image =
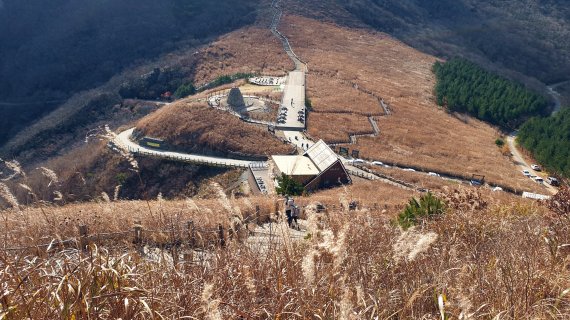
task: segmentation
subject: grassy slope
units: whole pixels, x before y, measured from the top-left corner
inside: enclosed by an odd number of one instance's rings
[[[265,128],[245,123],[238,118],[225,112],[211,108],[202,103],[189,103],[181,101],[163,108],[140,121],[137,127],[144,135],[162,139],[179,149],[189,152],[201,153],[205,150],[210,150],[220,153],[225,153],[229,151],[257,155],[288,154],[291,150],[290,146],[277,139]]]
[[[486,175],[488,181],[509,185],[517,189],[540,191],[534,183],[520,175],[517,168],[501,152],[493,143],[499,134],[492,127],[474,119],[469,119],[467,124],[438,109],[435,103],[433,93],[435,78],[431,70],[436,58],[421,53],[386,35],[370,33],[363,30],[355,30],[294,16],[287,16],[282,23],[282,31],[289,36],[296,53],[308,62],[309,70],[308,94],[316,110],[345,110],[351,108],[354,100],[354,110],[360,112],[367,109],[377,113],[378,105],[372,100],[363,100],[359,98],[360,93],[345,83],[355,83],[385,99],[393,111],[391,116],[378,118],[381,134],[377,137],[360,137],[357,144],[349,148],[360,149],[362,157],[390,161],[442,172],[452,172],[468,175],[475,173]],[[356,131],[365,126],[366,118],[361,116],[353,125],[350,121],[345,122],[342,129],[328,124],[328,117],[310,115],[309,128],[312,136],[341,139],[346,139],[346,131]],[[320,80],[330,86],[326,91],[318,90]]]
[[[566,40],[570,34],[570,10],[565,0],[536,1],[532,0],[510,1],[447,0],[433,1],[412,0],[392,1],[360,0],[327,2],[288,0],[288,8],[297,14],[322,19],[327,19],[346,26],[363,26],[387,33],[425,52],[438,56],[448,57],[460,55],[492,68],[498,68],[503,73],[516,77],[521,74],[539,79],[547,84],[567,79],[570,71],[570,44]],[[522,77],[525,82],[530,79]]]

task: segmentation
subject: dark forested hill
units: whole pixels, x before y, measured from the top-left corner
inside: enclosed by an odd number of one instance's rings
[[[2,0],[0,4],[0,119],[6,119],[0,128],[0,140],[4,141],[26,124],[45,113],[76,92],[93,87],[106,81],[125,67],[143,59],[148,59],[179,48],[181,44],[188,43],[227,32],[254,21],[257,0],[100,0],[96,1],[88,0]],[[52,100],[54,103],[39,103]]]

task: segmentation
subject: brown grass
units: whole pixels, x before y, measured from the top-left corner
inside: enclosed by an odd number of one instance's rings
[[[137,127],[145,135],[165,140],[175,147],[188,152],[200,153],[215,152],[224,154],[228,151],[257,155],[287,154],[291,151],[290,147],[270,134],[266,128],[245,123],[231,114],[211,108],[200,102],[189,103],[181,101],[168,106],[141,120]]]
[[[397,211],[391,208],[368,208],[356,211],[334,210],[320,214],[310,211],[307,224],[310,229],[304,239],[262,250],[230,240],[225,249],[213,249],[197,256],[191,261],[168,262],[169,250],[159,251],[153,256],[144,256],[134,251],[116,252],[106,247],[94,247],[86,254],[72,250],[23,258],[19,254],[0,251],[0,275],[4,288],[0,308],[10,319],[85,318],[89,317],[142,319],[155,317],[174,318],[188,317],[204,319],[259,318],[384,319],[388,318],[417,319],[460,318],[461,314],[474,318],[529,319],[562,319],[570,316],[570,253],[564,245],[570,242],[570,220],[526,201],[511,203],[464,190],[455,190],[441,196],[449,201],[449,211],[436,220],[424,220],[420,226],[404,231],[390,223]],[[130,226],[135,218],[142,218],[145,228],[172,226],[171,221],[184,221],[191,218],[215,224],[234,214],[223,207],[251,208],[256,201],[214,199],[194,202],[152,202],[149,209],[144,202],[106,203],[27,210],[19,216],[12,212],[1,212],[5,222],[0,230],[8,239],[23,242],[58,233],[64,236],[76,233],[75,226],[78,222],[90,223],[96,230]],[[361,189],[371,201],[375,194],[380,199],[385,188],[371,184]],[[357,190],[349,188],[345,191],[331,190],[331,196],[349,200]],[[444,299],[443,308],[438,307],[438,297]],[[328,196],[326,192],[314,198]]]
[[[48,243],[53,239],[68,239],[78,237],[78,225],[87,225],[89,229],[89,234],[95,234],[131,231],[136,221],[140,221],[144,230],[159,230],[180,229],[180,234],[185,234],[187,221],[192,220],[197,228],[212,228],[222,224],[226,229],[230,226],[232,217],[237,216],[241,221],[255,217],[255,205],[260,206],[263,213],[263,219],[267,219],[274,206],[273,200],[269,198],[261,198],[252,197],[230,202],[227,198],[218,196],[215,192],[210,192],[210,197],[203,199],[168,201],[161,200],[149,201],[122,201],[108,202],[103,195],[97,202],[66,205],[61,207],[42,204],[16,212],[5,211],[1,214],[4,220],[0,229],[3,241],[3,246],[9,247],[30,246]],[[129,235],[126,240],[133,240]],[[229,206],[224,205],[229,202]]]
[[[351,114],[316,113],[311,113],[308,122],[308,131],[310,135],[319,139],[322,139],[328,143],[349,142],[349,134],[372,134],[374,131],[367,117]],[[350,126],[346,126],[347,122],[351,124]]]
[[[499,134],[491,126],[470,118],[466,123],[439,109],[434,103],[433,90],[435,79],[431,71],[435,58],[417,51],[402,43],[384,34],[345,28],[295,16],[286,16],[280,29],[288,36],[297,54],[309,64],[308,92],[317,109],[344,109],[351,99],[361,101],[356,98],[346,98],[342,96],[354,97],[353,88],[347,87],[346,83],[355,83],[385,99],[394,115],[379,118],[380,136],[372,138],[367,137],[358,139],[358,143],[354,148],[360,149],[363,157],[423,167],[433,171],[449,171],[469,175],[473,173],[486,175],[487,180],[507,185],[517,189],[533,190],[535,185],[519,173],[517,167],[493,144]],[[342,127],[319,124],[320,120],[331,121],[327,118],[320,118],[311,116],[312,134],[318,137],[327,137],[341,130],[351,131],[351,127],[359,128],[363,121],[355,117],[355,124],[346,121]],[[376,110],[376,105],[371,102],[357,102],[357,110]],[[325,90],[320,85],[331,86]],[[359,103],[367,103],[363,108]]]
[[[197,85],[204,84],[213,80],[222,75],[228,75],[240,72],[247,73],[259,73],[265,75],[270,75],[281,76],[286,75],[286,71],[294,69],[294,65],[282,49],[282,45],[268,29],[262,26],[254,26],[232,32],[222,37],[199,53],[200,57],[198,61],[195,76],[195,81]]]
[[[313,108],[316,112],[351,112],[363,114],[384,114],[384,111],[375,97],[362,91],[362,88],[356,88],[348,81],[341,79],[335,74],[317,74],[312,72],[307,76],[308,90],[307,94],[311,101]]]

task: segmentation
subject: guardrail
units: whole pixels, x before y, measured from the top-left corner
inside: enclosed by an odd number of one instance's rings
[[[271,25],[271,32],[282,41],[284,49],[297,66],[297,62],[298,63],[305,65],[307,64],[302,60],[294,53],[287,37],[280,33],[277,28],[283,14],[281,9],[279,5],[280,0],[277,0],[272,3],[272,7],[276,10]]]
[[[369,173],[363,172],[362,172],[348,168],[346,168],[346,171],[350,174],[359,177],[369,180],[377,180],[380,178],[375,175]]]
[[[127,146],[128,151],[134,154],[137,154],[145,156],[158,158],[168,160],[181,162],[192,163],[211,166],[218,167],[230,167],[247,168],[252,164],[250,163],[246,164],[233,162],[232,161],[205,159],[204,156],[198,156],[192,155],[182,156],[150,151],[146,150],[142,150],[139,148],[134,148],[130,146]]]

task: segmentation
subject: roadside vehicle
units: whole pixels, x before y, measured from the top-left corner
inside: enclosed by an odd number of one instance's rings
[[[531,175],[529,171],[530,170],[522,170],[523,175],[527,177],[531,177]]]
[[[351,162],[355,165],[361,165],[365,163],[365,161],[361,159],[355,159]]]
[[[537,177],[534,178],[534,182],[535,181],[540,184],[542,184],[544,181],[542,178],[537,176]]]
[[[559,186],[560,184],[557,178],[549,176],[547,179],[547,181],[550,185],[555,186]]]
[[[540,166],[536,164],[532,164],[531,167],[533,170],[537,171],[541,171],[541,167]]]
[[[378,166],[384,166],[384,164],[382,162],[378,161],[374,161],[370,163],[373,165]]]
[[[440,177],[440,175],[434,172],[428,172],[428,176]]]
[[[482,186],[485,182],[485,176],[476,174],[472,174],[472,176],[470,180],[470,184],[473,186],[477,186],[475,187]]]

